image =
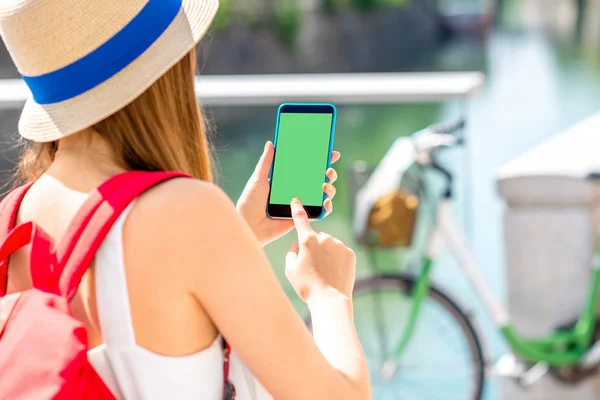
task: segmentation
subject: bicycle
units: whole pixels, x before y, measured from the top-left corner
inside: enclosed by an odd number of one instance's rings
[[[351,170],[351,187],[355,237],[359,243],[367,247],[373,275],[356,281],[354,293],[355,323],[370,367],[375,399],[397,398],[474,400],[481,399],[488,371],[513,378],[522,386],[531,385],[547,373],[566,383],[578,383],[595,372],[600,361],[600,326],[596,316],[600,282],[600,257],[595,261],[592,280],[585,309],[575,323],[558,328],[554,333],[542,338],[523,338],[512,326],[507,309],[492,294],[453,214],[453,173],[438,162],[437,155],[443,149],[463,145],[464,121],[430,127],[405,138],[397,139],[375,170],[370,170],[362,163],[355,164]],[[490,369],[479,329],[472,315],[441,288],[432,283],[431,274],[434,262],[445,246],[451,251],[512,351]],[[425,247],[417,256],[421,266],[417,273],[381,273],[374,250],[381,247],[414,247],[417,223],[423,214],[433,216],[424,229]],[[438,193],[432,193],[426,182],[430,170],[443,178],[444,188]],[[441,338],[445,340],[442,346],[438,346]],[[402,209],[394,215],[394,208]]]

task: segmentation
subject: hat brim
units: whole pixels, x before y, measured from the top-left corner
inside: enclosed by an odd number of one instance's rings
[[[30,97],[26,102],[19,123],[19,132],[24,138],[38,142],[48,142],[57,140],[92,126],[121,109],[138,97],[174,65],[193,49],[206,33],[218,9],[218,0],[183,0],[181,10],[166,30],[142,55],[114,76],[92,89],[76,97],[57,103],[42,105],[37,103]]]

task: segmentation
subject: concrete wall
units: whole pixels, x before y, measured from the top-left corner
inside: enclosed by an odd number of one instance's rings
[[[504,222],[508,302],[512,319],[518,331],[527,337],[542,337],[552,332],[559,326],[575,322],[583,310],[587,296],[591,273],[591,262],[597,243],[598,212],[600,208],[600,182],[588,178],[591,173],[600,172],[600,157],[596,154],[600,144],[600,113],[540,145],[500,169],[498,183],[499,192],[506,202]],[[598,398],[597,379],[590,379],[576,386],[565,386],[548,375],[526,390],[506,378],[501,385],[503,399],[520,400],[561,400],[566,399],[589,400]]]

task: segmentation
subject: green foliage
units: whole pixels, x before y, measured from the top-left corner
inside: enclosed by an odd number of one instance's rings
[[[379,0],[379,3],[383,5],[394,6],[402,6],[407,4],[412,0]]]
[[[260,25],[261,23],[258,12],[239,9],[237,6],[240,0],[220,0],[219,10],[212,25],[217,32],[225,31],[232,27],[235,24],[240,24],[251,29]]]
[[[351,0],[351,5],[355,8],[359,10],[364,10],[364,11],[373,9],[378,5],[379,1],[380,0]]]
[[[299,6],[295,0],[278,0],[275,5],[276,27],[281,39],[287,46],[292,47],[295,45],[300,27],[302,12]]]
[[[233,10],[233,4],[235,0],[220,0],[219,9],[214,19],[213,26],[216,31],[223,31],[228,29],[232,26]]]
[[[346,7],[350,7],[362,11],[368,11],[383,6],[401,6],[407,4],[410,0],[322,0],[321,7],[324,12],[333,13]]]
[[[344,0],[322,0],[321,5],[321,9],[324,13],[333,14],[339,10],[343,7],[345,3]]]
[[[274,26],[280,38],[287,46],[292,47],[296,44],[298,33],[300,29],[302,17],[302,11],[299,5],[299,0],[275,0],[272,13],[261,10],[245,9],[237,7],[244,0],[220,0],[220,7],[213,24],[214,29],[219,33],[228,30],[235,24],[240,24],[251,29],[260,26]],[[412,0],[321,0],[321,10],[326,13],[333,14],[348,7],[366,11],[382,6],[401,6]]]

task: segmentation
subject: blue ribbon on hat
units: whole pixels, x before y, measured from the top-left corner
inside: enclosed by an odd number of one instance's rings
[[[39,104],[49,104],[61,102],[75,97],[103,83],[118,73],[145,52],[163,33],[175,18],[181,8],[182,0],[149,0],[143,9],[121,30],[110,39],[95,50],[73,63],[55,71],[35,77],[23,76],[24,80],[32,92],[34,100]]]

